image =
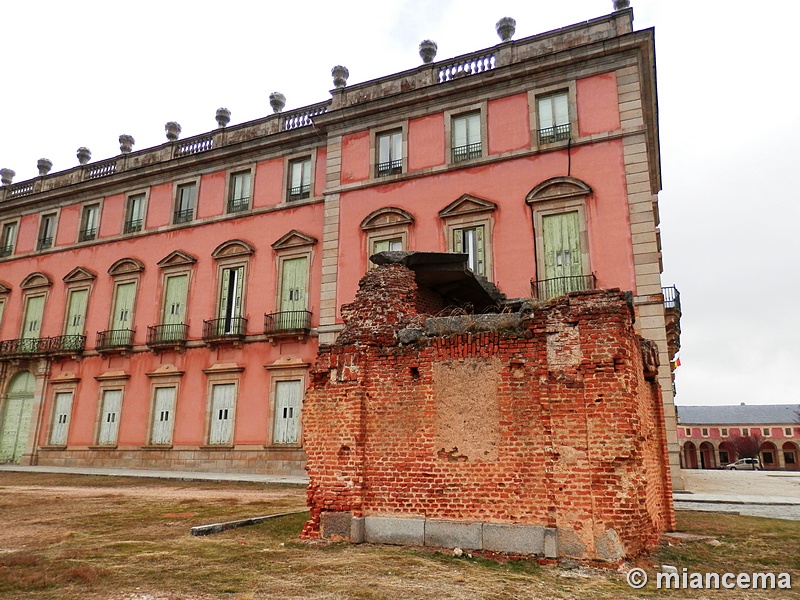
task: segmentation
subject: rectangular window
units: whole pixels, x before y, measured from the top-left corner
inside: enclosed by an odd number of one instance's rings
[[[794,465],[796,461],[795,458],[795,453],[792,451],[784,451],[784,458],[785,464],[790,465]]]
[[[84,327],[84,322],[87,308],[88,296],[88,289],[81,289],[77,290],[72,290],[69,295],[68,306],[64,331],[64,335],[69,336],[78,336],[83,335]]]
[[[771,434],[771,429],[769,428],[762,428],[762,433],[764,437],[769,437]]]
[[[56,213],[51,214],[43,215],[41,218],[37,243],[37,250],[44,250],[53,247],[56,221]]]
[[[167,276],[165,283],[164,292],[164,303],[160,333],[158,341],[163,342],[181,340],[185,340],[185,321],[189,278],[188,274]]]
[[[748,436],[750,435],[749,428],[743,428],[741,431],[741,435],[744,436]]]
[[[300,413],[302,394],[302,382],[298,379],[288,381],[277,381],[275,391],[275,413],[273,439],[274,444],[296,444],[299,440]]]
[[[151,445],[170,445],[172,442],[172,434],[174,418],[176,387],[158,387],[155,391],[153,414],[153,421],[151,431]]]
[[[687,437],[691,437],[692,430],[690,429],[692,428],[685,428],[684,432]]]
[[[122,390],[104,390],[102,399],[101,419],[98,440],[98,445],[106,445],[115,446],[117,441],[119,422],[121,408]]]
[[[394,239],[376,240],[373,243],[372,254],[387,251],[403,251],[402,238],[392,238]]]
[[[784,428],[784,433],[785,437],[791,437],[792,435],[792,429],[791,427],[788,427]],[[2,306],[0,306],[0,320],[2,317]]]
[[[727,437],[728,435],[728,429],[726,428],[721,428],[721,434],[723,437]]]
[[[728,453],[729,452],[720,450],[719,453],[720,459],[720,463],[725,464],[726,464],[730,462]]]
[[[464,115],[460,115],[452,117],[452,162],[456,163],[481,157],[482,155],[482,148],[480,114],[479,112],[475,112]]]
[[[5,300],[4,298],[0,298],[0,327],[2,327],[3,315],[4,314]]]
[[[307,299],[306,295],[308,278],[308,260],[306,256],[283,260],[281,272],[280,315],[279,329],[283,330],[290,329],[299,329],[307,327],[306,320]]]
[[[0,238],[0,257],[5,257],[13,254],[16,239],[17,223],[7,223],[2,226],[2,235]]]
[[[129,196],[127,201],[126,214],[124,226],[124,234],[142,231],[144,226],[144,215],[146,194],[142,193]]]
[[[244,272],[244,266],[223,268],[220,284],[219,307],[217,326],[215,335],[244,335],[244,326],[242,318],[242,304],[244,284],[243,278]]]
[[[65,446],[67,442],[67,437],[73,396],[72,392],[60,392],[55,395],[53,422],[50,439],[50,444],[56,446]]]
[[[702,428],[701,432],[703,437],[708,437],[709,433],[709,432],[708,428]]]
[[[98,237],[98,233],[100,210],[99,204],[84,206],[81,219],[81,228],[80,228],[78,241],[80,242],[94,240]]]
[[[186,183],[178,186],[173,223],[178,224],[193,221],[195,212],[197,187],[195,183]]]
[[[212,386],[211,419],[210,425],[209,444],[214,445],[231,445],[233,438],[233,410],[234,404],[235,384],[220,384]]]
[[[291,161],[289,165],[288,201],[310,198],[311,185],[311,158],[308,157]]]
[[[477,275],[485,276],[485,226],[480,226],[458,229],[453,230],[453,252],[460,253],[468,254],[468,267]]]
[[[567,92],[561,92],[559,93],[540,98],[537,103],[538,109],[539,126],[538,135],[538,143],[543,144],[570,139],[570,126],[568,104],[568,96]]]
[[[402,130],[395,131],[378,134],[376,137],[376,149],[377,153],[376,170],[376,177],[380,177],[390,175],[402,173]]]
[[[25,308],[25,313],[23,321],[22,339],[38,339],[40,335],[45,300],[45,296],[33,296],[26,299]]]
[[[136,282],[126,282],[117,284],[115,292],[113,315],[111,329],[116,331],[125,330],[131,330],[133,325],[132,321],[136,290]]]
[[[234,213],[248,210],[250,202],[251,176],[251,172],[249,170],[231,174],[229,193],[227,213]]]

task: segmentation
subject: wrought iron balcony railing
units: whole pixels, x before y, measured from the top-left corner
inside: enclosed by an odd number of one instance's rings
[[[376,176],[380,177],[402,173],[402,159],[398,159],[390,161],[378,163],[376,166]]]
[[[13,245],[6,245],[4,246],[0,246],[0,257],[5,257],[10,256],[13,252]]]
[[[296,333],[300,331],[306,332],[310,329],[311,311],[301,310],[303,311],[287,311],[265,314],[264,329],[265,334]]]
[[[596,289],[596,278],[594,274],[588,275],[559,277],[542,280],[533,280],[531,283],[533,297],[538,300],[544,301],[573,292],[592,290]]]
[[[240,317],[229,317],[204,321],[203,334],[203,340],[207,342],[216,342],[228,340],[240,340],[245,336],[247,319]]]
[[[98,351],[120,350],[129,349],[133,346],[133,342],[134,330],[128,329],[116,329],[112,330],[101,331],[97,333],[95,346]]]
[[[191,222],[193,219],[194,213],[194,209],[187,209],[185,210],[178,210],[174,212],[173,224],[177,224]]]
[[[227,209],[227,213],[233,213],[247,211],[249,208],[249,197],[244,197],[242,198],[233,198],[228,200]]]
[[[124,225],[124,233],[131,233],[138,232],[142,230],[143,220],[141,219],[133,219],[131,220],[127,220]]]
[[[567,140],[570,138],[571,130],[570,124],[562,124],[538,130],[538,145]]]
[[[43,250],[51,248],[53,243],[53,237],[43,237],[38,239],[37,244],[37,250]]]
[[[187,337],[188,326],[185,324],[161,324],[163,325],[148,326],[147,345],[151,347],[168,346],[181,346],[185,344]]]
[[[8,359],[36,355],[76,354],[83,352],[85,345],[85,336],[79,335],[66,335],[42,338],[25,338],[0,341],[0,359]]]
[[[310,184],[300,186],[290,187],[288,196],[290,201],[293,200],[306,199],[310,197]]]
[[[455,163],[482,157],[482,142],[476,142],[476,143],[455,147],[452,150],[452,162]]]
[[[96,239],[97,235],[97,228],[88,228],[80,231],[78,240],[79,242],[90,241]]]
[[[676,309],[680,314],[681,310],[680,293],[674,285],[669,287],[662,287],[662,293],[664,297],[664,304],[666,309]]]

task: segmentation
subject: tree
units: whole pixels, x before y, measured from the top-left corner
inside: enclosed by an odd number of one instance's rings
[[[763,437],[759,430],[753,428],[749,435],[745,436],[735,433],[724,440],[728,442],[736,449],[738,458],[758,458]]]

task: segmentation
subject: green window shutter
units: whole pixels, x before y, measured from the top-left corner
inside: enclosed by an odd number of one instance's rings
[[[179,275],[166,278],[164,311],[162,323],[166,325],[183,324],[185,315],[187,294],[188,290],[188,275]]]
[[[70,295],[65,331],[65,335],[83,335],[84,323],[86,313],[88,297],[88,290],[74,290]]]
[[[550,280],[559,279],[548,284],[548,289],[544,292],[547,298],[582,289],[583,283],[580,278],[584,273],[582,258],[578,212],[570,212],[561,214],[545,216],[542,221],[544,242],[544,264],[545,268],[544,279]]]
[[[297,443],[299,439],[299,429],[302,393],[300,380],[276,382],[275,412],[273,434],[273,443],[280,444]]]
[[[3,316],[5,304],[5,302],[4,300],[0,300],[0,326],[2,326]]]
[[[26,302],[25,316],[23,326],[22,339],[32,339],[39,338],[41,329],[44,305],[44,296],[37,296],[33,297],[29,297]]]
[[[486,274],[485,263],[485,226],[479,226],[475,228],[475,236],[476,246],[475,250],[476,274],[483,276]]]
[[[134,299],[135,295],[135,282],[130,282],[117,285],[115,293],[114,311],[111,330],[129,329],[133,328],[132,323]]]
[[[282,270],[281,312],[306,310],[307,257],[300,257],[294,259],[284,260]]]
[[[375,241],[373,245],[373,254],[375,254],[386,251],[389,251],[390,247],[390,240],[382,240],[380,241]]]
[[[453,253],[463,253],[463,229],[454,229],[453,232]]]

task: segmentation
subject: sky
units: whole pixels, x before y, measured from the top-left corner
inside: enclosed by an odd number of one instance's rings
[[[280,91],[287,97],[286,111],[326,100],[332,87],[331,66],[346,65],[353,84],[419,66],[418,43],[429,38],[438,43],[437,61],[496,45],[495,21],[507,15],[517,19],[517,39],[611,13],[612,0],[524,1],[429,0],[294,2],[146,0],[129,3],[8,0],[3,7],[0,58],[4,75],[0,90],[0,166],[16,170],[15,183],[35,177],[38,158],[52,159],[54,172],[77,166],[76,148],[90,147],[93,161],[119,155],[119,134],[133,135],[136,151],[165,142],[164,122],[179,121],[183,138],[215,129],[215,109],[226,106],[232,113],[231,125],[270,115],[269,92]],[[676,403],[690,405],[800,403],[800,310],[796,309],[800,293],[800,198],[793,174],[800,160],[796,25],[800,20],[800,3],[790,0],[756,3],[733,0],[664,1],[632,0],[635,29],[655,28],[663,191],[659,195],[665,284],[679,287],[683,311]]]

